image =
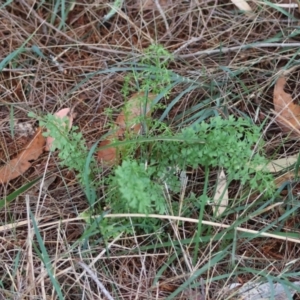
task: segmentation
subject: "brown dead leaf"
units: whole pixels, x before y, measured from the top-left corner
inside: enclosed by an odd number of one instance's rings
[[[284,87],[286,83],[286,79],[284,77],[280,77],[277,81],[274,88],[274,96],[273,100],[276,114],[276,120],[281,129],[283,133],[291,133],[290,137],[296,138],[300,138],[300,106],[293,103],[292,96],[284,91]]]
[[[122,112],[118,116],[115,122],[115,128],[112,128],[113,134],[109,136],[106,140],[102,141],[99,146],[101,147],[106,146],[112,143],[116,140],[122,139],[125,135],[127,131],[135,134],[139,134],[141,129],[141,124],[138,119],[145,113],[148,117],[151,112],[151,103],[157,95],[152,94],[148,94],[146,106],[141,100],[144,96],[144,93],[134,93],[126,104]],[[97,154],[97,159],[105,165],[109,166],[119,163],[119,157],[118,150],[114,147],[99,150]]]
[[[284,182],[289,181],[287,182],[292,182],[294,181],[296,176],[295,171],[296,170],[293,170],[289,171],[283,174],[276,178],[275,179],[275,185],[278,187],[280,187]],[[297,175],[299,178],[300,174],[300,170]]]
[[[14,179],[21,175],[29,169],[32,165],[31,161],[35,160],[43,153],[44,149],[45,142],[45,138],[42,134],[42,128],[38,128],[38,129],[32,140],[29,142],[23,151],[19,153],[17,157],[9,161],[7,164],[0,168],[0,183],[6,183],[13,179]]]
[[[124,109],[118,116],[115,122],[118,128],[118,136],[123,136],[126,130],[131,130],[129,131],[138,134],[141,128],[140,122],[138,122],[138,118],[144,114],[144,113],[148,116],[150,112],[150,106],[156,95],[150,94],[147,95],[147,102],[145,108],[145,103],[142,103],[141,99],[144,97],[144,93],[135,93],[129,100],[126,104]]]
[[[99,150],[97,154],[97,159],[105,165],[112,165],[117,164],[119,160],[118,157],[118,153],[116,148],[114,147],[109,147],[111,148],[107,148]],[[112,135],[105,140],[100,142],[99,147],[100,145],[100,148],[108,145],[112,143],[114,139],[114,138]]]

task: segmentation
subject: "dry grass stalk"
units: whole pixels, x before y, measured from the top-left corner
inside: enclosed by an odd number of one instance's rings
[[[22,152],[21,138],[12,139],[10,133],[10,107],[14,107],[14,118],[21,122],[28,120],[27,112],[52,113],[64,107],[73,107],[80,98],[81,102],[76,108],[78,115],[76,122],[90,146],[106,132],[108,119],[104,111],[107,107],[115,112],[124,104],[121,91],[125,73],[98,74],[83,82],[86,75],[124,62],[138,60],[144,49],[155,41],[174,53],[175,61],[170,67],[174,71],[195,81],[210,85],[210,89],[195,90],[187,94],[170,113],[168,123],[178,125],[177,116],[198,104],[211,99],[204,109],[228,107],[228,112],[237,116],[246,114],[258,123],[263,123],[273,107],[271,83],[272,77],[284,67],[296,64],[295,53],[300,44],[288,35],[294,31],[298,21],[293,19],[294,12],[284,8],[289,16],[267,5],[262,5],[256,15],[233,13],[234,5],[227,1],[200,1],[170,1],[171,6],[165,6],[163,1],[159,2],[161,9],[143,10],[133,1],[124,1],[123,9],[105,24],[99,23],[107,12],[107,7],[76,1],[65,21],[65,27],[58,28],[61,21],[60,9],[52,22],[51,4],[33,5],[25,0],[12,2],[0,10],[1,62],[17,49],[39,28],[26,45],[24,51],[4,66],[0,75],[1,102],[0,107],[0,151],[1,165],[14,153]],[[51,259],[58,281],[68,300],[81,300],[84,293],[86,300],[98,299],[100,292],[99,285],[90,279],[75,262],[79,258],[110,293],[123,299],[165,299],[192,276],[195,266],[190,265],[193,254],[193,244],[182,244],[195,235],[198,209],[191,207],[192,218],[168,216],[155,216],[172,222],[166,222],[159,230],[178,242],[181,253],[170,265],[170,258],[179,253],[176,245],[160,249],[162,253],[140,250],[146,247],[151,248],[159,235],[124,236],[109,244],[110,256],[102,252],[105,247],[101,242],[87,243],[85,248],[80,246],[72,247],[80,238],[86,226],[85,219],[78,217],[78,213],[88,209],[88,203],[73,173],[60,167],[55,155],[44,155],[23,175],[0,187],[1,196],[6,195],[47,170],[55,172],[56,178],[46,191],[29,190],[30,210],[35,212],[39,230]],[[53,288],[41,261],[28,241],[34,237],[30,228],[25,198],[21,196],[1,212],[0,240],[0,276],[5,288],[0,288],[0,298],[6,299],[38,297],[49,300],[55,298]],[[262,239],[244,240],[235,244],[236,267],[250,265],[257,270],[271,270],[275,276],[284,272],[287,266],[293,271],[299,268],[297,247],[298,239],[286,238],[265,232]],[[264,137],[267,141],[267,153],[275,160],[277,156],[298,154],[299,145],[294,141],[282,142],[279,128],[272,124]],[[200,284],[207,299],[222,300],[223,285],[237,277],[241,283],[249,280],[249,274],[235,277],[234,269],[227,279]],[[257,233],[281,217],[275,207],[268,211],[268,219],[258,217],[237,228],[238,233]],[[212,241],[199,246],[197,269],[209,262],[223,245],[220,241]],[[227,215],[219,222],[215,222],[207,212],[204,223],[211,228],[211,238],[228,228],[236,215]],[[203,170],[199,168],[193,171],[185,190],[187,196],[190,191],[195,191],[198,195],[203,186],[204,179]],[[203,274],[208,280],[228,272],[228,266],[221,263]],[[295,230],[300,222],[292,215],[285,220],[284,228],[286,232]],[[230,189],[230,197],[237,208],[241,205],[239,187]],[[299,73],[295,71],[289,77],[296,96],[299,90]],[[152,285],[162,265],[166,266],[157,284]],[[252,193],[246,200],[247,204],[255,204],[258,200]],[[183,90],[177,86],[170,95],[170,101]],[[32,46],[37,46],[46,58],[41,57],[32,51]],[[183,207],[185,197],[180,195]],[[115,288],[114,293],[110,289],[113,284]],[[270,42],[275,36],[278,40]]]

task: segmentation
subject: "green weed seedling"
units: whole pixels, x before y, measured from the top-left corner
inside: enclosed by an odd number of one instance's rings
[[[93,157],[90,158],[89,163],[89,168],[86,168],[86,160],[88,156],[88,150],[84,139],[82,133],[78,131],[78,126],[72,126],[69,131],[69,120],[65,117],[61,119],[51,114],[46,114],[43,118],[32,113],[28,113],[30,117],[38,118],[41,127],[48,129],[42,134],[46,137],[50,137],[54,138],[52,145],[50,150],[54,151],[56,148],[58,151],[58,155],[61,165],[71,170],[76,172],[78,181],[85,190],[89,187],[93,181],[93,175],[96,170],[96,163]]]
[[[249,120],[229,116],[226,120],[219,116],[213,117],[207,122],[203,122],[189,126],[175,132],[166,124],[153,119],[147,120],[147,128],[151,129],[146,131],[144,136],[128,136],[121,142],[123,151],[122,163],[114,168],[108,176],[100,179],[95,183],[95,174],[99,173],[99,167],[94,160],[93,155],[97,148],[96,143],[89,152],[85,141],[77,126],[73,126],[69,132],[67,119],[60,119],[50,114],[40,117],[30,114],[39,119],[40,125],[46,128],[45,136],[50,136],[54,138],[53,149],[58,149],[58,156],[62,165],[76,172],[79,183],[86,192],[87,198],[93,211],[97,196],[97,186],[101,185],[105,187],[105,194],[103,198],[104,205],[108,205],[114,213],[166,214],[179,209],[176,201],[171,202],[166,197],[166,186],[168,186],[174,195],[180,191],[180,183],[176,174],[176,170],[196,169],[200,166],[204,167],[207,181],[209,172],[214,168],[222,168],[226,171],[228,184],[234,180],[240,181],[242,185],[247,186],[254,190],[271,194],[275,190],[272,176],[258,170],[260,165],[265,165],[267,161],[263,154],[263,143],[256,144],[260,139],[260,128],[256,126]],[[132,91],[132,80],[134,80],[140,88],[134,92],[144,92],[146,98],[148,92],[161,92],[165,86],[170,84],[170,73],[167,68],[167,63],[171,58],[166,51],[159,46],[155,45],[148,48],[142,63],[148,67],[142,72],[133,72],[126,77],[123,89],[124,96]],[[203,216],[205,204],[210,200],[206,184],[203,191],[197,198],[200,210],[200,217]],[[157,225],[157,220],[137,220],[144,224],[141,228],[154,229]],[[127,220],[122,220],[122,226],[128,228]],[[139,149],[139,157],[134,156],[135,150]],[[106,226],[112,226],[112,221],[106,221]],[[163,55],[167,60],[159,59]],[[256,145],[256,152],[252,150]]]
[[[163,177],[171,185],[175,186],[178,181],[177,177],[171,171],[167,177],[166,170],[171,166],[175,171],[175,167],[181,170],[185,170],[189,167],[196,168],[203,165],[206,169],[221,167],[227,171],[229,182],[233,180],[239,180],[243,185],[249,184],[252,189],[259,190],[260,192],[265,191],[271,195],[274,190],[273,179],[271,175],[256,171],[256,167],[268,163],[264,156],[258,153],[253,153],[252,147],[259,140],[260,132],[258,127],[254,125],[249,121],[241,119],[214,117],[207,123],[204,122],[193,127],[186,128],[177,133],[166,132],[161,135],[159,141],[153,141],[149,136],[148,141],[151,145],[151,153],[149,153],[147,162],[143,161],[138,162],[134,160],[124,160],[121,166],[118,166],[111,179],[119,192],[118,196],[111,197],[112,207],[116,205],[128,212],[151,213],[157,213],[162,214],[166,213],[166,204],[163,195],[163,186],[158,179]],[[139,144],[139,138],[135,141]]]
[[[161,46],[154,44],[145,49],[143,57],[136,67],[133,65],[130,73],[129,71],[124,78],[124,82],[122,90],[122,94],[126,99],[131,92],[143,92],[146,94],[150,92],[154,94],[160,94],[165,88],[171,84],[172,78],[174,75],[167,67],[168,63],[173,60],[172,55]],[[142,71],[138,71],[141,67]],[[167,94],[163,95],[167,97]]]

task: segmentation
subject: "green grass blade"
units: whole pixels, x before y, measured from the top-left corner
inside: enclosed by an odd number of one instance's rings
[[[24,52],[25,52],[25,48],[24,48],[26,44],[30,41],[37,31],[39,30],[40,26],[38,26],[34,32],[26,39],[20,47],[12,52],[3,59],[0,63],[0,71],[2,71],[5,66],[20,54]]]
[[[60,286],[53,274],[51,261],[44,244],[40,233],[35,220],[34,216],[30,210],[30,217],[31,217],[34,229],[37,239],[41,252],[41,259],[44,264],[45,267],[52,283],[60,300],[64,300]]]
[[[157,285],[160,279],[163,274],[170,266],[178,257],[181,254],[179,253],[176,254],[176,253],[171,256],[157,272],[155,276],[154,280],[152,284],[153,287]]]
[[[85,162],[84,174],[83,175],[84,179],[84,183],[85,193],[87,198],[91,208],[92,207],[93,207],[96,201],[96,191],[94,187],[92,187],[91,182],[90,173],[91,167],[90,167],[93,157],[98,145],[99,140],[98,142],[94,143],[90,150],[89,149],[88,155]]]
[[[121,8],[123,4],[124,0],[115,0],[113,4],[109,6],[111,6],[111,7],[110,11],[104,16],[103,21],[104,22],[108,21],[112,16],[114,16],[115,12],[116,14],[118,10],[121,9]]]
[[[299,178],[299,174],[297,173],[299,173],[300,161],[300,152],[298,155],[298,158],[295,164],[295,179],[298,179]]]
[[[194,125],[195,124],[200,123],[208,117],[215,115],[218,115],[218,112],[216,108],[205,108],[194,114],[190,117],[186,119],[183,120],[179,125],[181,126],[185,124],[190,124],[192,121]],[[179,120],[184,117],[184,113],[179,116],[179,114],[175,120]],[[187,113],[188,115],[188,112]]]
[[[40,57],[46,60],[47,60],[47,58],[42,52],[39,48],[39,47],[35,45],[34,44],[31,48],[34,53],[35,53]]]
[[[206,109],[201,113],[201,117],[200,117],[195,121],[192,123],[192,126],[198,124],[202,122],[208,118],[210,117],[217,116],[219,115],[219,111],[218,110],[214,108],[209,108],[211,109]]]
[[[176,97],[169,103],[167,107],[161,116],[159,120],[159,121],[163,121],[167,115],[168,115],[170,111],[184,95],[197,88],[198,88],[198,86],[192,85],[191,86],[184,90]]]
[[[173,87],[175,87],[178,83],[179,82],[175,82],[173,83],[172,83],[162,90],[155,98],[152,102],[152,105],[156,105],[167,93],[171,91]]]
[[[14,0],[10,0],[6,2],[0,6],[0,10],[11,4]]]
[[[228,254],[227,252],[230,246],[230,245],[226,247],[226,248],[219,252],[212,258],[202,267],[191,275],[189,279],[187,280],[172,293],[165,299],[168,300],[173,300],[176,296],[182,292],[187,288],[194,282],[192,281],[196,281],[198,277],[205,273],[205,272],[211,268],[212,268],[219,262],[227,256]]]
[[[64,0],[59,0],[58,2],[57,0],[54,8],[52,12],[51,19],[51,24],[54,25],[55,20],[57,17],[59,10],[60,12],[60,22],[57,28],[59,30],[63,29],[64,31],[66,26],[66,22],[69,13],[74,4],[72,4],[76,1],[74,0],[68,2],[69,4],[67,8],[66,5],[66,1]]]
[[[52,10],[51,14],[51,18],[50,22],[53,26],[56,18],[57,18],[58,12],[60,6],[61,0],[56,0],[55,3],[55,5]]]
[[[201,205],[199,215],[199,220],[196,233],[195,236],[195,245],[193,259],[193,266],[195,266],[197,262],[197,259],[199,251],[199,246],[202,234],[203,229],[202,222],[204,215],[204,213],[205,207],[209,199],[207,196],[209,180],[209,167],[207,166],[205,166],[205,179],[203,191],[201,198],[200,196]]]
[[[24,185],[18,189],[7,196],[3,199],[0,200],[0,209],[4,207],[14,200],[23,193],[29,189],[39,181],[42,177],[43,176],[41,176]]]
[[[67,17],[67,13],[66,9],[65,0],[61,0],[61,19],[60,23],[58,27],[59,30],[61,30],[61,28],[65,28],[65,22]]]
[[[20,54],[25,50],[23,49],[25,48],[21,47],[12,52],[3,59],[0,63],[0,71],[2,71],[5,66]],[[24,43],[23,46],[25,46]]]
[[[281,7],[280,7],[274,3],[270,2],[271,1],[264,0],[264,3],[269,6],[275,10],[279,11],[281,13],[289,18],[290,20],[299,21],[299,19],[292,15],[293,14],[287,13],[289,12],[285,9]]]

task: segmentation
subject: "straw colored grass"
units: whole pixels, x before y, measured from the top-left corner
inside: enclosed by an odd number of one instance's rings
[[[272,98],[274,82],[279,74],[289,69],[287,90],[297,99],[299,92],[299,11],[294,8],[276,7],[277,1],[248,1],[254,12],[245,14],[241,12],[229,1],[152,1],[152,9],[146,9],[149,1],[126,1],[107,22],[102,22],[112,7],[113,2],[101,1],[19,1],[5,2],[0,10],[1,69],[0,78],[0,165],[22,149],[29,137],[16,131],[12,138],[12,124],[29,122],[34,127],[34,122],[26,116],[30,111],[38,114],[53,113],[64,107],[74,107],[77,114],[75,121],[90,147],[108,130],[109,119],[105,111],[111,108],[115,119],[124,103],[121,90],[126,72],[91,73],[109,69],[113,66],[124,67],[128,61],[138,60],[149,45],[156,43],[163,45],[176,58],[168,67],[178,74],[204,85],[185,94],[172,108],[165,118],[171,128],[181,125],[185,126],[204,116],[203,111],[211,109],[223,115],[248,116],[258,125],[264,124],[261,137],[266,141],[265,149],[270,160],[299,153],[299,141],[284,138],[274,120]],[[58,291],[51,280],[50,271],[65,299],[139,299],[234,299],[234,294],[225,288],[233,282],[243,283],[260,278],[282,279],[286,284],[299,279],[299,185],[291,184],[265,207],[255,190],[250,192],[243,200],[239,199],[240,183],[230,187],[229,194],[235,205],[234,209],[220,220],[213,220],[210,207],[205,211],[203,223],[204,229],[198,249],[193,241],[199,220],[199,207],[188,205],[188,216],[151,216],[161,220],[161,227],[155,232],[140,235],[135,231],[133,215],[121,216],[128,218],[133,234],[123,232],[109,240],[104,239],[100,228],[94,228],[92,240],[83,235],[88,223],[80,214],[89,208],[87,201],[73,171],[59,167],[57,155],[43,154],[28,172],[7,184],[0,185],[0,199],[37,177],[52,171],[56,178],[45,190],[40,189],[47,177],[0,211],[0,299],[58,299]],[[200,195],[204,183],[204,171],[200,168],[191,172],[182,201],[192,193]],[[51,264],[45,267],[43,252],[29,212],[33,215],[45,249]],[[178,84],[162,102],[167,106],[186,86]],[[212,194],[216,181],[216,174],[212,173],[208,190]],[[242,211],[252,206],[254,215],[245,215]],[[156,111],[153,118],[159,118],[164,111]],[[55,2],[59,3],[57,13],[53,16]],[[112,212],[107,218],[117,217],[118,212]],[[279,233],[296,233],[287,238]],[[107,176],[105,171],[98,176]],[[62,14],[63,2],[66,10]],[[140,2],[146,5],[141,9]],[[202,108],[195,106],[204,103]]]

